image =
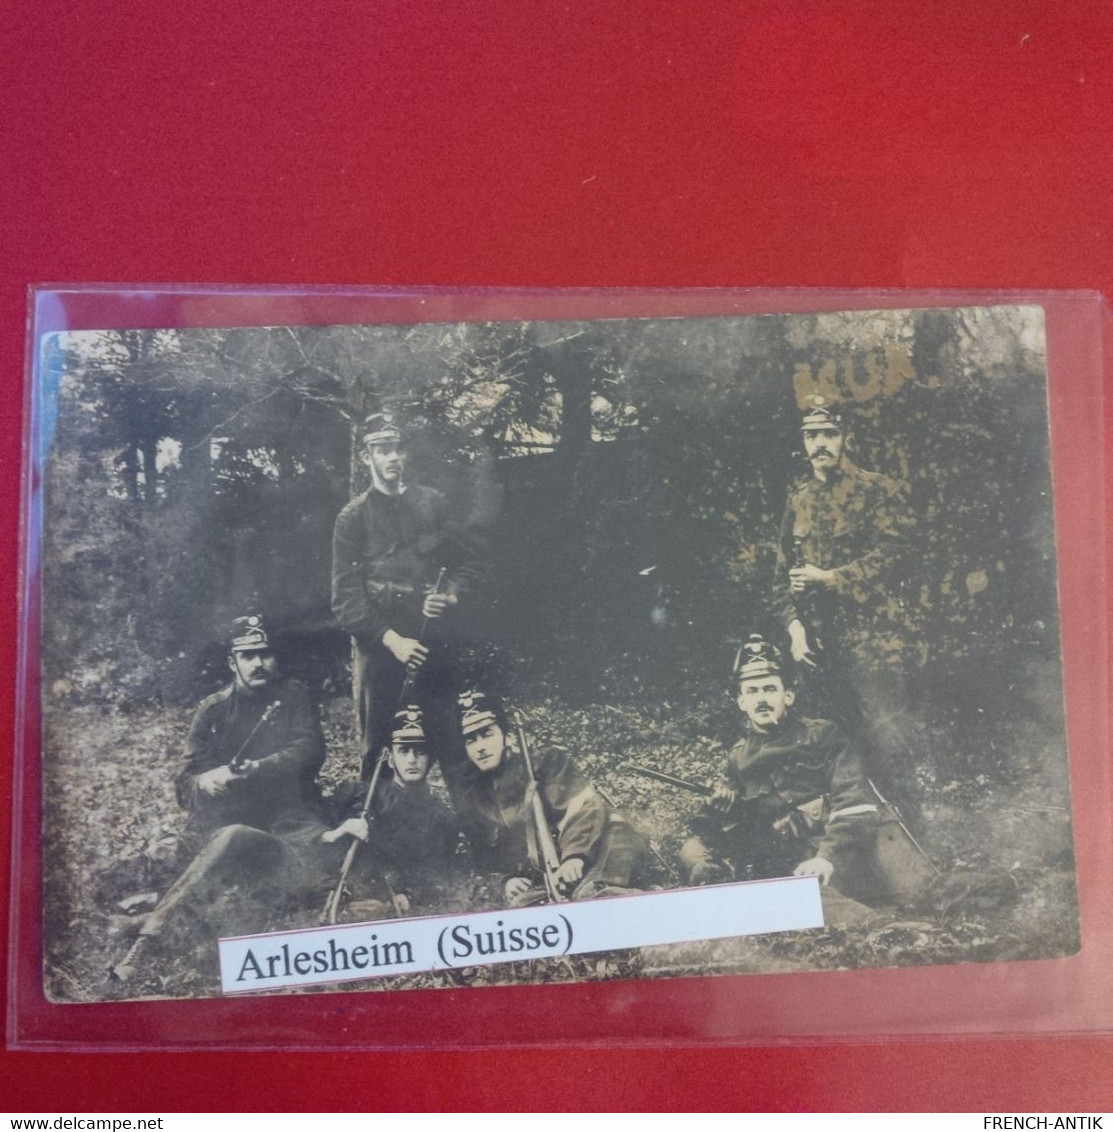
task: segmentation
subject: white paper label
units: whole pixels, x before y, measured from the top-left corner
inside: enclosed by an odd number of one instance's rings
[[[225,993],[260,991],[311,984],[357,980],[521,960],[823,927],[819,884],[816,877],[792,877],[498,911],[347,924],[223,939],[219,941],[222,988]]]

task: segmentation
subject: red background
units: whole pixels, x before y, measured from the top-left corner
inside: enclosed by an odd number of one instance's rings
[[[212,0],[146,5],[6,4],[1,144],[9,185],[0,222],[0,330],[9,395],[0,406],[4,447],[0,499],[12,535],[0,549],[0,566],[14,580],[25,285],[37,281],[838,286],[1097,287],[1113,298],[1113,9],[1096,3],[842,2],[717,3],[392,0],[289,0],[237,10]],[[4,1105],[19,1110],[580,1107],[1087,1109],[1113,1108],[1113,1040],[1065,1039],[793,1049],[524,1052],[520,1053],[164,1055],[4,1054]],[[0,669],[14,672],[14,603],[6,605]],[[3,743],[9,745],[13,720],[5,705]]]

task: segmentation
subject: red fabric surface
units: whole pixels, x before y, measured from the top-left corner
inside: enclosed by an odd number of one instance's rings
[[[6,6],[0,142],[7,184],[0,216],[0,361],[9,395],[0,401],[0,503],[10,536],[0,544],[0,570],[15,581],[25,286],[35,281],[633,285],[1096,287],[1113,297],[1113,9],[1093,3],[958,2],[622,2],[322,0],[242,7],[203,0],[144,6],[19,0]],[[592,1051],[400,1054],[3,1054],[4,1107],[37,1110],[632,1108],[1097,1110],[1113,1103],[1113,1040],[1095,1037],[787,1049]],[[10,687],[15,660],[14,603],[0,612],[0,671]],[[2,696],[0,742],[11,748],[12,696]],[[0,786],[8,799],[11,767],[4,761]]]

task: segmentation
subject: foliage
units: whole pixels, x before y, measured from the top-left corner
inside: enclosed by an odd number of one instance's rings
[[[853,411],[856,462],[904,480],[917,522],[917,540],[893,584],[928,691],[983,673],[983,660],[1012,647],[1056,649],[1044,384],[1032,314],[985,310],[719,319],[108,332],[63,338],[53,361],[57,384],[56,427],[47,439],[47,591],[63,622],[88,622],[76,654],[72,635],[58,646],[68,659],[55,667],[101,672],[101,695],[150,686],[177,703],[191,699],[188,673],[211,671],[213,646],[229,616],[251,606],[270,612],[339,679],[344,649],[328,610],[329,537],[333,515],[364,481],[352,448],[364,413],[387,405],[402,413],[410,426],[413,476],[448,492],[461,521],[492,535],[486,633],[513,654],[542,664],[591,695],[608,673],[697,690],[717,684],[737,639],[754,628],[775,632],[769,606],[778,524],[787,491],[804,468],[797,450],[796,407],[812,391],[838,397]]]

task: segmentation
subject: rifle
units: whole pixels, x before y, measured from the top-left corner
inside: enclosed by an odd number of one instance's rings
[[[566,898],[560,893],[556,877],[560,864],[560,857],[549,827],[537,780],[533,769],[520,712],[514,712],[514,719],[517,738],[527,772],[528,782],[527,792],[532,811],[532,816],[546,892],[551,903],[566,902]]]
[[[805,589],[800,595],[798,605],[803,616],[802,621],[811,638],[812,650],[817,653],[823,651],[823,644],[816,628],[816,623],[819,619],[816,607],[816,594]],[[793,540],[792,568],[801,568],[808,564],[802,537],[796,536]]]
[[[636,830],[643,836],[650,851],[661,866],[674,878],[678,877],[677,871],[663,856],[649,837],[640,830]],[[618,811],[620,808],[608,791],[595,784],[594,789],[613,811]]]
[[[744,867],[732,865],[733,869],[752,878],[784,876],[800,861],[791,850],[794,840],[802,836],[796,820],[796,809],[786,805],[775,821],[770,813],[764,812],[759,798],[749,801],[736,798],[728,812],[720,815],[726,823],[721,829],[739,841],[731,856],[744,862]],[[618,768],[638,774],[706,798],[712,797],[715,792],[713,787],[626,761]]]
[[[907,826],[898,808],[884,797],[872,779],[867,777],[866,781],[881,805],[894,819],[895,823],[918,854],[928,865],[934,875],[939,875],[941,871],[910,831]]]
[[[353,836],[346,852],[336,886],[330,892],[321,915],[321,923],[336,924],[343,897],[346,881],[362,841]],[[364,821],[368,820],[373,798],[389,754],[390,746],[384,745],[375,765],[359,816]]]
[[[354,836],[344,858],[336,887],[330,892],[321,915],[321,923],[336,924],[343,897],[346,881],[362,842]],[[390,753],[390,744],[384,744],[375,764],[361,810],[358,816],[365,821],[369,820],[374,795]],[[395,708],[395,714],[401,709],[411,689],[416,676],[416,668],[408,667]],[[435,594],[439,592],[447,570],[442,566],[430,593]],[[424,617],[418,639],[419,644],[423,640],[430,619]]]
[[[256,734],[271,718],[275,712],[281,705],[281,700],[276,700],[269,704],[236,753],[227,765],[234,773],[240,773],[248,760],[244,758],[244,753]]]
[[[711,797],[714,792],[713,788],[704,784],[655,770],[651,768],[629,762],[620,764],[619,769],[635,773],[673,786],[679,789],[705,797]]]

